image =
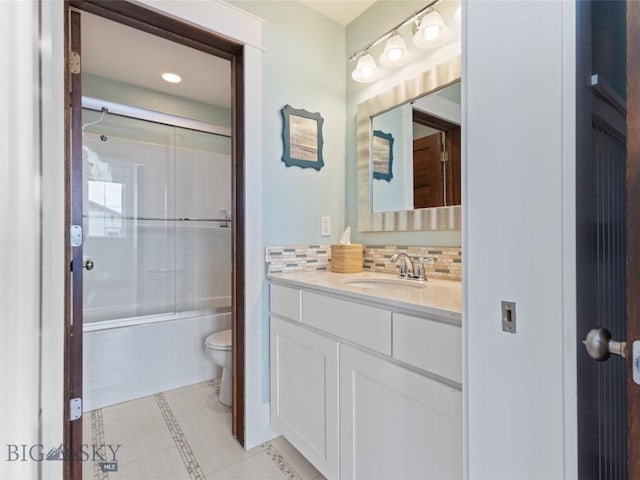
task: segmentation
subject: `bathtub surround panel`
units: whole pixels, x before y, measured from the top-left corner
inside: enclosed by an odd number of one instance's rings
[[[172,389],[216,378],[219,373],[205,352],[205,338],[213,332],[231,328],[231,313],[176,319],[157,317],[147,323],[115,328],[96,330],[96,323],[90,325],[93,330],[84,332],[84,410],[88,411]]]
[[[365,246],[364,253],[364,271],[397,274],[399,267],[391,262],[391,258],[394,254],[403,252],[412,257],[424,259],[432,259],[433,261],[426,264],[426,269],[428,277],[460,281],[462,277],[462,252],[460,247],[396,246],[392,245],[376,246]],[[330,245],[292,245],[288,246],[281,246],[265,247],[266,274],[322,270],[329,270],[331,251]]]

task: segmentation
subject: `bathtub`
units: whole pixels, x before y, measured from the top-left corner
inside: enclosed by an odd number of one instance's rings
[[[231,308],[227,306],[213,309],[182,312],[175,314],[153,315],[98,321],[86,321],[83,327],[84,354],[83,363],[83,410],[88,411],[153,394],[208,380],[217,377],[219,373],[205,352],[205,339],[210,333],[231,328]]]

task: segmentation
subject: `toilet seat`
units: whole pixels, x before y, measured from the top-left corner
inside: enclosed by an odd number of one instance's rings
[[[211,349],[218,350],[230,350],[232,345],[231,329],[227,329],[229,330],[225,330],[211,334],[206,338],[206,346]]]

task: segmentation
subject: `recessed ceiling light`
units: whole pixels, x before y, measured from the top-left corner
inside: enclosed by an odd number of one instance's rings
[[[167,72],[162,74],[162,78],[166,81],[170,83],[180,83],[182,79],[181,78],[180,76],[174,73]]]

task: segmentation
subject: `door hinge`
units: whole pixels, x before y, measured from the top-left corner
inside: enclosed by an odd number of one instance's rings
[[[81,73],[81,59],[80,55],[76,52],[72,51],[70,51],[69,56],[69,72],[72,74],[77,74]]]
[[[70,419],[71,421],[79,419],[82,417],[82,399],[80,398],[72,398],[70,401]]]
[[[83,242],[83,236],[82,227],[79,225],[70,225],[70,247],[76,247],[81,246]]]

